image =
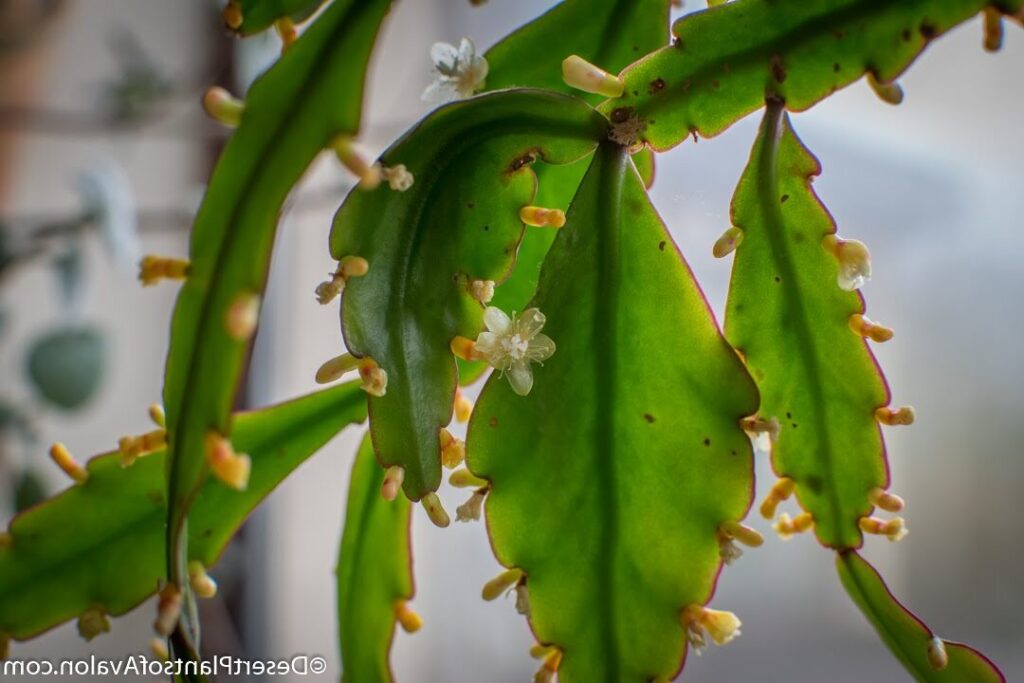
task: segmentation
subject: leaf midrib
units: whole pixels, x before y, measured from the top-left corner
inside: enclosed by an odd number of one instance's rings
[[[609,661],[608,672],[621,673],[621,655],[615,632],[617,621],[617,593],[615,589],[615,576],[618,568],[619,520],[620,511],[616,488],[618,454],[615,441],[614,399],[619,381],[616,348],[628,348],[629,340],[619,338],[621,333],[618,327],[618,282],[620,274],[623,175],[625,150],[607,141],[597,152],[606,158],[600,161],[602,191],[598,207],[600,233],[597,242],[598,262],[596,306],[592,334],[595,347],[594,377],[601,388],[596,392],[596,452],[598,463],[595,474],[596,490],[604,516],[599,550],[607,560],[598,565],[598,594],[604,598],[596,601],[599,611],[601,637],[605,642],[604,652]]]
[[[313,61],[313,66],[279,118],[271,134],[263,138],[264,144],[257,157],[257,162],[252,164],[229,210],[226,222],[227,227],[212,267],[211,275],[223,271],[223,264],[232,253],[243,254],[244,250],[232,249],[241,236],[250,234],[242,227],[252,221],[241,221],[238,217],[246,217],[246,203],[244,199],[263,176],[274,173],[276,166],[270,161],[279,153],[286,153],[289,124],[295,113],[306,106],[308,92],[317,87],[322,64],[332,61],[333,54],[346,46],[346,41],[340,39],[353,23],[357,23],[361,14],[376,7],[374,2],[359,0],[351,3],[345,15],[337,21],[337,28]],[[210,277],[210,285],[202,299],[195,334],[191,337],[187,355],[187,375],[178,397],[182,405],[168,407],[168,413],[179,415],[169,433],[171,462],[169,483],[168,510],[169,515],[168,546],[179,546],[182,524],[199,487],[194,484],[182,498],[180,476],[186,459],[181,448],[192,416],[187,399],[197,382],[199,339],[205,338],[212,323],[212,307],[225,283],[222,278]],[[173,576],[175,563],[168,560],[171,564],[170,571]],[[168,559],[177,554],[169,552]],[[304,135],[306,131],[298,131],[298,135]]]
[[[757,196],[763,211],[770,252],[781,280],[780,285],[785,293],[783,300],[792,314],[794,338],[799,348],[796,358],[803,360],[808,380],[807,390],[811,404],[817,408],[813,413],[813,423],[823,439],[815,452],[821,460],[828,502],[836,522],[839,535],[835,540],[841,542],[842,517],[840,496],[834,485],[834,454],[829,435],[829,420],[823,406],[827,405],[822,384],[823,365],[800,287],[795,263],[787,249],[786,220],[782,214],[778,176],[778,147],[785,132],[785,116],[782,103],[773,102],[767,106],[764,130],[765,142],[758,154]],[[785,474],[784,468],[780,468],[780,473]]]
[[[479,144],[481,140],[492,141],[528,133],[548,136],[561,132],[560,143],[569,140],[589,140],[585,129],[560,120],[537,116],[527,119],[522,114],[500,116],[470,127],[455,137],[456,144],[439,145],[442,153],[433,159],[440,159],[432,167],[435,171],[426,175],[425,189],[414,196],[405,213],[411,238],[404,241],[405,248],[398,252],[397,264],[392,271],[398,273],[388,305],[390,320],[405,321],[417,317],[408,313],[417,311],[416,303],[409,303],[407,295],[415,257],[432,224],[422,218],[435,197],[435,190],[464,151]],[[390,336],[397,352],[392,354],[396,368],[404,379],[410,377],[407,352],[406,325],[399,325],[399,332]],[[398,383],[405,403],[415,414],[421,405],[413,399],[413,383],[407,380]],[[413,447],[418,454],[416,461],[421,481],[426,481],[426,472],[434,453],[423,454],[416,443]],[[450,364],[454,372],[458,372],[453,357]],[[537,146],[538,153],[544,158],[544,150]],[[390,149],[384,156],[392,154]]]

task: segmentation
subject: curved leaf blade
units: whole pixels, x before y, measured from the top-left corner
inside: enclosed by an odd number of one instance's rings
[[[723,339],[701,293],[646,196],[625,150],[606,143],[599,149],[544,266],[535,305],[548,317],[544,331],[559,345],[555,354],[535,371],[534,389],[526,398],[514,395],[504,377],[492,376],[474,410],[469,433],[468,466],[492,484],[486,505],[488,527],[499,562],[525,571],[532,610],[531,624],[539,640],[561,647],[565,655],[559,673],[561,681],[642,681],[672,677],[684,652],[680,610],[709,600],[721,565],[717,530],[722,521],[742,519],[751,502],[753,477],[751,446],[737,422],[757,407],[757,392],[736,355]]]
[[[562,79],[562,60],[574,54],[614,74],[637,59],[669,43],[669,0],[567,0],[504,38],[485,53],[489,68],[487,83],[489,89],[516,87],[536,87],[580,96],[594,104],[600,101],[600,96],[582,93],[566,85]]]
[[[31,638],[98,605],[114,616],[126,613],[153,594],[165,571],[164,526],[167,512],[165,490],[166,452],[158,451],[123,469],[117,452],[97,456],[88,462],[89,479],[18,515],[10,524],[11,544],[0,550],[0,631],[20,641]],[[250,454],[254,464],[249,488],[243,492],[231,491],[210,480],[204,486],[190,517],[193,532],[188,555],[209,567],[215,564],[224,548],[252,510],[290,473],[342,429],[365,419],[365,402],[358,384],[349,383],[258,411],[235,415],[235,438],[238,448]]]
[[[225,323],[231,305],[240,297],[263,293],[279,213],[287,195],[314,157],[338,134],[354,132],[358,129],[365,69],[378,27],[389,7],[389,0],[341,0],[334,2],[274,66],[251,86],[242,120],[218,162],[192,231],[189,275],[179,295],[174,314],[165,377],[164,397],[169,435],[169,543],[175,548],[182,548],[184,520],[208,470],[203,440],[210,429],[229,435],[231,410],[248,343],[230,336]],[[170,580],[180,584],[186,571],[182,563],[174,562],[170,568]]]
[[[354,254],[368,260],[370,272],[348,283],[342,298],[342,322],[346,345],[355,356],[371,356],[389,375],[386,396],[369,398],[373,444],[382,465],[405,467],[404,492],[414,501],[439,487],[441,472],[438,430],[450,422],[456,381],[456,365],[448,344],[457,335],[475,338],[481,327],[482,306],[470,297],[465,285],[467,278],[501,282],[511,269],[524,230],[517,211],[533,200],[536,180],[529,166],[536,160],[554,164],[568,163],[591,152],[606,132],[606,121],[580,100],[540,90],[508,90],[479,96],[437,110],[380,157],[385,167],[403,163],[416,179],[410,190],[398,194],[383,186],[372,192],[352,191],[336,216],[330,239],[331,253],[337,259]]]
[[[237,30],[242,36],[248,36],[266,30],[278,19],[285,18],[301,21],[306,19],[316,12],[326,0],[237,0],[242,12],[242,23]]]
[[[863,539],[857,521],[871,510],[869,490],[889,484],[884,445],[874,410],[889,403],[888,388],[865,341],[849,328],[850,315],[864,312],[864,300],[858,292],[843,291],[837,286],[838,260],[822,246],[822,239],[835,233],[835,225],[811,188],[812,178],[820,173],[818,161],[801,145],[780,105],[772,104],[766,112],[763,125],[733,199],[732,221],[745,235],[735,254],[728,299],[725,329],[729,341],[743,355],[761,393],[760,416],[779,420],[780,430],[771,451],[775,473],[795,480],[797,500],[813,517],[818,540],[833,548],[859,547]]]
[[[603,103],[599,110],[613,117],[615,110],[636,116],[647,125],[642,137],[659,152],[675,146],[693,132],[711,138],[764,104],[766,93],[784,100],[791,111],[801,111],[871,71],[883,82],[896,78],[935,38],[994,4],[1009,12],[1020,12],[1023,0],[1007,0],[995,4],[987,0],[902,0],[893,3],[870,0],[809,0],[781,3],[771,0],[739,0],[685,16],[674,24],[675,42],[636,63],[622,74],[627,87],[623,97]]]
[[[388,660],[396,623],[395,604],[412,599],[414,590],[412,572],[410,525],[411,502],[401,495],[392,501],[385,501],[379,493],[385,472],[376,461],[370,436],[366,434],[356,456],[349,488],[347,508],[337,567],[339,637],[343,669],[343,680],[352,683],[390,683],[393,679]]]
[[[919,683],[1005,683],[1005,678],[995,665],[982,654],[965,644],[943,641],[949,664],[939,671],[930,664],[928,654],[929,642],[936,636],[928,627],[894,597],[877,571],[856,552],[849,551],[837,554],[837,567],[843,586],[874,627],[887,646]]]

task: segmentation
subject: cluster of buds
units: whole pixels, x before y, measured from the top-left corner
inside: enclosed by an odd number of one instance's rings
[[[213,474],[216,478],[226,485],[237,490],[244,490],[247,486],[251,469],[251,460],[248,455],[236,453],[230,441],[221,434],[212,431],[207,434],[205,443],[207,460]]]
[[[336,270],[329,274],[330,279],[319,284],[316,288],[315,292],[318,302],[322,305],[326,305],[335,299],[343,290],[349,278],[364,276],[368,271],[369,265],[365,258],[355,256],[347,256],[340,259]]]
[[[329,360],[322,365],[318,370],[315,377],[317,383],[324,384],[333,382],[352,370],[357,370],[362,384],[362,389],[371,395],[382,398],[386,393],[388,378],[386,371],[373,359],[369,357],[357,358],[351,354],[345,353]]]
[[[174,280],[184,280],[187,276],[190,264],[188,260],[147,255],[140,263],[139,279],[143,286],[152,286],[165,279]]]
[[[699,656],[707,644],[705,635],[709,636],[718,645],[725,645],[741,635],[740,627],[742,623],[733,612],[716,610],[694,604],[683,609],[681,617],[682,624],[686,632],[687,640]]]

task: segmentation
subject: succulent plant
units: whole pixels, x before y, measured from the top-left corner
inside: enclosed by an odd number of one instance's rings
[[[903,537],[902,499],[891,492],[881,426],[911,424],[914,410],[895,406],[868,343],[885,342],[893,332],[867,318],[859,288],[870,275],[870,254],[861,242],[843,238],[810,186],[821,167],[797,136],[789,117],[863,77],[890,104],[902,97],[895,80],[933,39],[982,12],[987,49],[998,49],[1003,20],[1024,21],[1023,0],[838,0],[714,2],[669,26],[669,0],[566,0],[478,56],[471,41],[434,47],[440,93],[458,100],[438,107],[372,162],[355,148],[366,67],[389,0],[312,0],[230,0],[224,22],[244,36],[275,25],[286,49],[241,101],[216,88],[203,101],[211,116],[236,129],[215,169],[194,226],[189,261],[146,257],[142,282],[184,280],[174,314],[165,380],[166,425],[82,466],[61,446],[52,455],[77,484],[16,518],[0,547],[0,635],[21,641],[75,616],[89,637],[161,586],[157,628],[178,660],[200,658],[195,597],[210,593],[204,573],[260,498],[339,429],[369,416],[369,431],[356,456],[337,570],[340,646],[346,681],[391,681],[388,654],[395,626],[417,631],[409,537],[413,501],[440,527],[452,520],[436,495],[447,467],[452,485],[473,489],[457,520],[486,519],[494,553],[506,570],[482,588],[486,600],[511,590],[537,638],[538,681],[667,681],[679,674],[688,652],[739,636],[740,618],[709,603],[722,569],[764,538],[743,522],[753,502],[753,440],[767,444],[779,479],[759,508],[783,538],[809,530],[836,556],[841,582],[899,660],[920,681],[1000,681],[998,669],[976,651],[938,638],[891,596],[877,572],[858,553],[866,534]],[[324,305],[338,300],[345,347],[317,373],[323,383],[357,371],[359,380],[252,414],[232,416],[235,391],[257,323],[279,212],[288,193],[321,150],[332,150],[359,180],[335,215],[329,247],[338,269],[315,292]],[[712,249],[719,258],[735,252],[723,334],[686,262],[646,194],[654,178],[654,155],[693,137],[711,137],[763,107],[763,122],[732,202],[732,223]],[[459,389],[491,371],[475,408]],[[455,437],[448,424],[471,416],[466,443]],[[776,507],[793,495],[802,512],[791,518]],[[73,539],[60,519],[78,518]],[[316,15],[299,37],[294,24]]]

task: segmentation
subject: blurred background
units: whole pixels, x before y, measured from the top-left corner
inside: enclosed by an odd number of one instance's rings
[[[864,290],[871,318],[896,328],[895,340],[875,349],[898,404],[914,404],[919,418],[914,428],[886,431],[895,491],[907,497],[910,534],[899,546],[869,538],[865,551],[900,598],[944,637],[969,641],[995,659],[1011,681],[1024,676],[1024,537],[1022,433],[1024,370],[1020,350],[1024,301],[1024,135],[1024,95],[1017,72],[1024,59],[1024,32],[1009,24],[1002,53],[984,53],[977,19],[934,44],[902,81],[907,97],[900,107],[884,105],[860,82],[793,119],[796,129],[825,167],[815,188],[838,222],[841,235],[864,240],[872,249],[875,277]],[[118,436],[146,430],[146,406],[158,401],[175,285],[141,289],[135,265],[141,253],[186,256],[189,224],[225,134],[201,114],[199,95],[213,83],[240,93],[280,50],[273,35],[238,41],[221,30],[218,2],[202,0],[2,0],[0,4],[0,516],[5,523],[16,510],[68,484],[46,456],[49,443],[59,439],[81,458],[114,448]],[[269,657],[322,653],[338,675],[333,571],[351,459],[361,433],[351,430],[306,464],[266,501],[213,572],[223,590],[204,605],[205,643],[210,652]],[[681,680],[812,683],[909,680],[841,590],[830,555],[805,536],[784,544],[757,518],[769,541],[724,572],[713,606],[737,612],[745,623],[740,640],[691,659]],[[417,509],[414,518],[417,594],[413,604],[427,624],[416,636],[397,633],[392,661],[399,680],[427,683],[532,681],[529,630],[510,604],[481,602],[478,587],[498,571],[481,523],[437,529]],[[333,159],[324,157],[295,192],[280,228],[264,314],[242,403],[257,407],[309,391],[319,363],[340,351],[337,306],[319,307],[312,290],[334,266],[326,249],[330,218],[350,184]],[[420,0],[397,3],[374,52],[362,140],[376,154],[429,109],[419,96],[431,79],[430,44],[471,36],[481,52],[506,33],[554,4],[551,0],[493,1],[477,9],[464,0]],[[730,261],[711,259],[711,244],[729,224],[728,205],[757,128],[754,116],[715,139],[689,142],[658,158],[653,198],[719,315],[724,307]],[[114,622],[113,631],[86,645],[71,623],[12,650],[16,658],[116,656],[148,649],[152,604]],[[758,463],[760,499],[773,479],[763,454]],[[466,494],[441,490],[449,510]]]

